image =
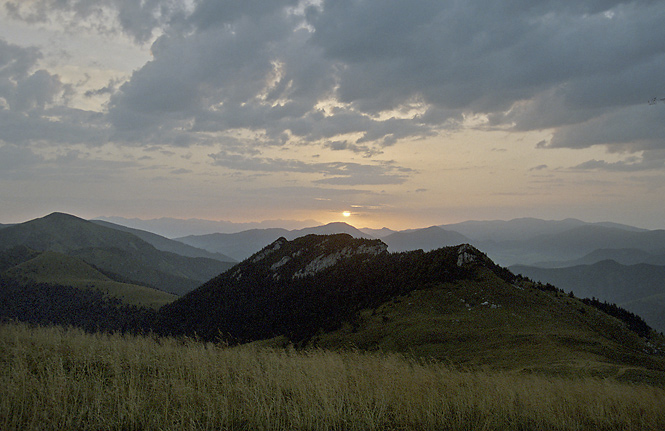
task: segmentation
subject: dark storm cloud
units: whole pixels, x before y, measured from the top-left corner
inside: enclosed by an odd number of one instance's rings
[[[647,105],[648,99],[665,97],[665,5],[655,1],[524,1],[472,0],[467,2],[376,0],[329,0],[318,3],[292,0],[196,1],[189,6],[174,0],[37,1],[24,3],[10,2],[6,6],[14,16],[33,21],[46,20],[50,9],[88,19],[113,10],[119,27],[139,42],[146,41],[159,27],[161,36],[152,44],[153,59],[138,70],[110,97],[108,120],[116,131],[111,139],[132,144],[173,144],[182,146],[211,141],[210,134],[247,129],[266,137],[255,145],[279,145],[290,139],[372,155],[404,138],[429,136],[438,131],[461,128],[464,116],[479,114],[489,120],[481,128],[520,131],[553,129],[553,139],[540,147],[582,148],[597,145],[634,152],[664,147],[665,104]],[[51,75],[34,75],[36,93],[47,98]],[[44,101],[26,92],[21,98],[28,107]],[[411,106],[416,114],[407,115]]]

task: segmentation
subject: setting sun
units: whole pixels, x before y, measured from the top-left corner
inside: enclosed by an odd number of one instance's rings
[[[341,214],[345,217],[348,217],[352,214],[348,211],[345,211]]]

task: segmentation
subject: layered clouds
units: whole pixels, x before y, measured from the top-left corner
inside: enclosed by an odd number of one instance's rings
[[[531,144],[544,154],[555,149],[601,148],[608,155],[574,161],[558,168],[574,171],[641,171],[662,173],[665,160],[665,87],[665,6],[655,1],[504,1],[290,0],[221,1],[217,0],[64,0],[4,1],[4,19],[74,31],[124,36],[151,54],[141,66],[102,86],[92,87],[66,82],[40,60],[43,48],[0,42],[0,139],[10,154],[30,151],[46,142],[139,149],[154,147],[203,150],[207,166],[242,172],[294,174],[293,180],[314,187],[412,185],[411,190],[423,189],[413,181],[422,170],[396,157],[413,142],[434,140],[465,131],[510,134],[517,137],[537,131],[546,137]],[[79,95],[102,97],[98,109],[79,109],[70,102]],[[528,168],[552,164],[536,162]]]

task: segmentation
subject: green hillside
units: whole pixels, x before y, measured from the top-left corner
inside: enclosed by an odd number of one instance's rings
[[[623,265],[611,260],[607,260],[588,265],[581,265],[559,268],[545,268],[517,265],[510,268],[513,272],[522,274],[534,280],[553,284],[566,291],[573,291],[577,297],[594,297],[617,304],[634,312],[645,318],[648,323],[658,331],[665,331],[665,304],[662,299],[658,301],[658,296],[665,294],[665,266],[644,264],[628,265]]]
[[[78,257],[109,275],[116,280],[153,287],[178,295],[182,295],[233,266],[234,262],[222,262],[218,260],[202,257],[188,257],[160,250],[131,233],[99,225],[67,214],[54,213],[44,217],[8,227],[0,231],[0,251],[20,246],[39,251],[50,251]]]
[[[556,291],[540,290],[537,285],[529,283],[510,284],[488,271],[481,271],[478,279],[444,283],[396,297],[376,307],[362,310],[356,319],[346,323],[338,330],[318,335],[310,341],[309,346],[329,349],[350,348],[374,351],[409,353],[421,357],[431,357],[442,361],[476,369],[484,367],[562,375],[598,376],[665,384],[665,358],[661,355],[646,354],[644,350],[654,352],[654,341],[664,347],[662,336],[650,341],[626,329],[626,324],[576,299]]]
[[[144,286],[117,282],[112,280],[93,267],[78,258],[58,253],[48,251],[40,254],[5,271],[4,275],[22,282],[53,284],[58,285],[75,287],[81,289],[88,289],[97,290],[111,297],[117,298],[128,304],[158,308],[174,300],[177,296]]]

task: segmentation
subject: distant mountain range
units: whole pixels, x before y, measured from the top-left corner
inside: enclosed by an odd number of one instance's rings
[[[99,225],[126,232],[134,235],[152,245],[159,250],[169,252],[188,257],[201,257],[213,259],[225,262],[233,262],[237,260],[220,253],[212,253],[200,248],[193,247],[179,241],[175,241],[147,231],[136,229],[100,220],[91,220],[91,222]]]
[[[321,225],[316,220],[306,220],[302,221],[290,220],[267,220],[259,222],[252,222],[238,223],[227,221],[216,221],[192,218],[190,219],[163,218],[146,220],[135,218],[126,218],[114,216],[112,217],[97,217],[95,220],[105,221],[124,226],[136,229],[155,233],[168,238],[173,238],[194,235],[202,235],[214,233],[235,233],[252,229],[268,229],[272,228],[295,229],[302,229],[308,227]]]
[[[233,234],[214,234],[176,238],[176,240],[195,247],[227,255],[239,260],[243,260],[259,250],[267,244],[281,237],[291,240],[309,234],[316,234],[320,235],[346,233],[356,238],[375,238],[366,230],[360,230],[346,223],[337,222],[321,226],[295,230],[277,229],[254,229]],[[455,232],[446,230],[436,226],[426,228],[400,232],[383,230],[379,232],[388,234],[380,239],[387,244],[390,251],[398,252],[421,249],[427,251],[446,246],[469,242],[468,238]]]
[[[458,232],[475,241],[488,242],[522,241],[545,235],[555,235],[576,228],[586,226],[596,226],[638,232],[647,230],[621,224],[608,222],[590,223],[575,219],[555,220],[544,220],[532,218],[518,218],[507,221],[498,220],[488,221],[467,221],[453,224],[441,225],[440,227]]]
[[[180,295],[186,293],[209,279],[233,266],[235,262],[222,261],[206,257],[189,257],[160,250],[132,233],[93,223],[68,214],[54,213],[45,217],[8,227],[0,230],[0,250],[7,250],[17,246],[27,247],[36,251],[49,251],[76,257],[102,271],[108,276],[117,281],[126,282],[157,288],[163,291]],[[180,244],[174,243],[175,248],[182,248]]]
[[[428,228],[392,233],[382,238],[382,241],[388,245],[390,251],[395,252],[409,251],[421,249],[424,251],[429,251],[446,246],[457,245],[470,242],[468,238],[459,233],[436,226],[433,226]]]
[[[570,260],[562,261],[536,262],[533,266],[544,268],[559,268],[583,265],[591,265],[595,263],[607,260],[612,260],[623,265],[633,265],[643,263],[653,265],[665,265],[665,250],[650,251],[634,248],[618,248],[614,249],[597,249],[579,258]]]
[[[279,228],[249,230],[231,234],[194,235],[175,239],[186,244],[241,260],[257,251],[266,244],[282,236],[289,239],[311,233],[320,234],[347,233],[357,238],[381,238],[389,247],[390,251],[403,251],[421,249],[428,251],[439,247],[467,242],[483,250],[497,263],[507,266],[519,264],[552,266],[558,262],[579,259],[599,250],[612,250],[630,247],[647,253],[646,260],[634,263],[655,263],[659,261],[658,255],[665,255],[665,230],[651,231],[614,223],[587,223],[577,220],[549,221],[533,219],[516,219],[509,221],[475,221],[394,232],[388,229],[358,229],[345,223],[336,223],[304,229],[290,230]],[[592,263],[592,254],[585,262]],[[605,260],[599,255],[596,261]]]
[[[320,234],[318,235],[345,233],[357,238],[366,238],[370,236],[345,223],[332,223],[322,226],[293,230],[288,230],[279,228],[263,229],[253,229],[237,233],[229,234],[218,233],[205,235],[191,236],[175,239],[185,244],[212,252],[219,253],[230,256],[239,261],[243,260],[260,250],[266,245],[282,237],[291,239],[310,234]]]

